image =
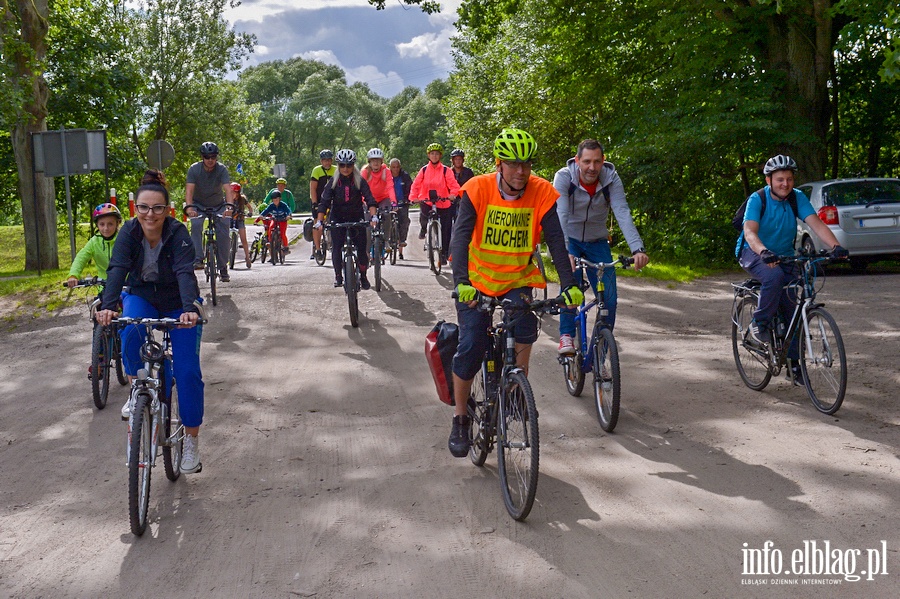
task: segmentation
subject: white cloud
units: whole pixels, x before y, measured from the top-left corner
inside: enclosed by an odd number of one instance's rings
[[[260,56],[264,56],[268,54],[269,54],[270,51],[268,47],[263,45],[257,44],[254,48],[254,53]]]
[[[394,45],[402,58],[413,58],[428,57],[436,64],[442,64],[446,63],[450,55],[451,47],[450,37],[456,32],[453,28],[447,28],[439,32],[430,32],[416,36],[410,41]]]
[[[375,65],[364,65],[356,67],[345,67],[332,50],[315,50],[301,53],[296,56],[309,60],[315,60],[341,68],[345,73],[348,84],[359,82],[367,84],[371,90],[384,97],[392,97],[401,91],[405,85],[402,78],[395,70],[384,73]]]
[[[325,3],[320,0],[243,0],[239,7],[226,9],[222,12],[226,20],[233,24],[239,21],[251,21],[262,22],[266,17],[276,15],[289,10],[308,9],[313,10],[322,8]],[[328,0],[327,7],[355,7],[370,6],[366,0]]]

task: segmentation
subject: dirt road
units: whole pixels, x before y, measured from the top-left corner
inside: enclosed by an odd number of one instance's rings
[[[847,399],[836,417],[816,413],[803,391],[779,377],[762,394],[745,388],[734,369],[729,338],[730,277],[711,278],[683,285],[620,278],[618,334],[623,360],[623,411],[615,434],[603,434],[596,421],[588,391],[579,399],[567,395],[555,356],[554,324],[548,325],[534,349],[531,376],[540,409],[541,461],[536,504],[526,523],[511,522],[501,501],[494,454],[482,470],[446,451],[451,410],[438,402],[423,356],[423,337],[438,318],[454,319],[447,278],[430,275],[420,247],[409,246],[409,260],[385,270],[386,290],[362,293],[360,328],[349,327],[344,293],[332,288],[332,272],[308,260],[308,245],[301,241],[284,266],[234,270],[204,331],[202,357],[206,387],[206,416],[202,434],[203,472],[171,483],[157,469],[152,484],[150,527],[141,539],[130,535],[126,511],[125,426],[118,413],[126,388],[115,386],[107,410],[94,410],[87,378],[90,330],[82,307],[0,332],[0,597],[516,597],[520,598],[669,597],[896,597],[900,588],[900,447],[898,275],[832,276],[821,297],[842,328],[851,368]],[[752,576],[743,569],[751,553],[771,568],[808,573]],[[816,557],[838,575],[818,575]]]

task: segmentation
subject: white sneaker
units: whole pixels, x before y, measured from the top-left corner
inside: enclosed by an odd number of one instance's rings
[[[126,421],[129,420],[130,416],[132,412],[132,406],[131,397],[126,401],[121,410],[121,418]]]
[[[572,337],[569,335],[561,335],[558,348],[558,355],[572,355],[576,354],[576,349],[574,345]]]
[[[183,444],[181,464],[181,471],[184,473],[194,473],[200,470],[201,466],[199,446],[199,438],[185,433]]]

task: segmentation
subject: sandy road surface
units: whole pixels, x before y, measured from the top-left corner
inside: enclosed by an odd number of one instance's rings
[[[526,523],[513,523],[502,507],[494,454],[482,470],[446,451],[451,410],[438,402],[422,354],[424,336],[438,318],[453,318],[448,278],[430,275],[420,247],[409,246],[410,260],[385,270],[386,290],[362,293],[360,328],[349,328],[344,295],[331,287],[331,270],[314,266],[302,241],[284,266],[236,269],[204,331],[203,362],[208,408],[202,433],[203,471],[170,484],[159,467],[153,475],[149,532],[137,539],[129,532],[126,510],[125,427],[117,415],[126,390],[115,386],[107,410],[94,410],[85,373],[89,358],[89,327],[81,307],[0,333],[0,597],[523,597],[897,597],[900,587],[900,445],[898,275],[830,276],[822,297],[840,324],[850,356],[851,376],[845,404],[834,418],[817,414],[802,390],[779,378],[760,394],[743,387],[734,368],[728,336],[731,276],[675,285],[633,279],[620,283],[619,335],[624,366],[624,410],[615,434],[604,434],[596,422],[588,393],[579,400],[565,393],[552,337],[542,334],[533,355],[531,376],[540,408],[541,458],[537,502]],[[842,552],[829,559],[835,569],[865,571],[869,554],[886,557],[887,573],[852,583],[843,576],[746,576],[742,550],[762,548],[772,540],[767,562],[780,555],[786,570],[806,540]]]

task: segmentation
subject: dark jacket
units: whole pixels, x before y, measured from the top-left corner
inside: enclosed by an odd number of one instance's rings
[[[154,282],[143,281],[141,277],[144,259],[143,240],[145,235],[136,217],[126,222],[119,231],[107,272],[107,283],[102,296],[102,309],[116,310],[123,285],[130,285],[130,293],[144,299],[162,313],[181,309],[186,312],[199,312],[193,303],[201,296],[193,268],[195,253],[188,229],[174,218],[168,216],[163,225],[160,256],[158,263],[158,280]]]
[[[409,196],[412,184],[412,179],[408,172],[401,168],[400,174],[394,179],[395,183],[395,187],[398,180],[402,183],[402,194],[397,194],[397,202],[400,207],[409,203]]]
[[[359,189],[354,184],[354,177],[340,176],[336,186],[332,186],[333,180],[327,183],[318,207],[318,212],[325,215],[330,207],[329,222],[342,223],[354,222],[367,219],[368,215],[367,207],[378,206],[365,179],[359,178]]]

